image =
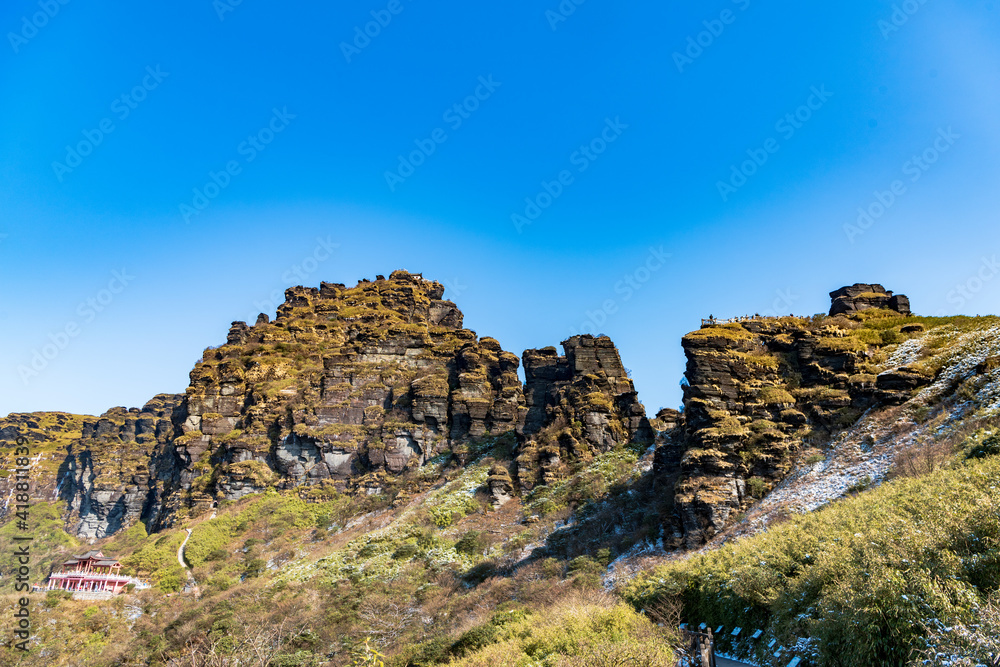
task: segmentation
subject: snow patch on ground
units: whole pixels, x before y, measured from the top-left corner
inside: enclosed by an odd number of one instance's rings
[[[890,356],[887,362],[887,368],[896,368],[909,365],[917,361],[923,348],[924,340],[920,338],[914,338],[906,341],[899,345],[895,351]]]

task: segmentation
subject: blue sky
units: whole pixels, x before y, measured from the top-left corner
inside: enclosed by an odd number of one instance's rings
[[[811,314],[828,309],[828,292],[846,283],[874,281],[910,296],[917,313],[996,313],[1000,299],[998,207],[1000,196],[1000,12],[992,0],[810,3],[715,0],[681,7],[673,3],[534,0],[508,5],[408,0],[320,3],[212,0],[175,4],[16,0],[0,9],[0,267],[1,411],[62,410],[97,414],[114,405],[139,405],[157,392],[181,392],[203,348],[223,342],[230,321],[273,310],[283,289],[294,284],[347,283],[404,268],[444,282],[472,328],[518,354],[586,330],[612,335],[649,411],[678,404],[684,363],[679,338],[706,317],[769,312]]]

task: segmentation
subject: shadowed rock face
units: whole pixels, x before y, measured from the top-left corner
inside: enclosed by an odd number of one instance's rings
[[[272,487],[288,488],[323,483],[344,490],[378,494],[386,477],[420,465],[444,452],[464,462],[472,440],[518,430],[526,414],[516,355],[503,350],[497,341],[463,328],[463,315],[453,303],[442,299],[444,286],[400,270],[388,279],[365,280],[352,288],[324,282],[319,288],[291,287],[274,320],[262,314],[253,326],[235,321],[221,347],[208,349],[190,374],[191,382],[184,395],[157,397],[141,409],[114,408],[97,419],[44,413],[46,419],[69,419],[76,429],[67,438],[59,474],[41,493],[67,501],[74,531],[82,537],[100,538],[142,520],[152,530],[171,525],[182,508],[197,516],[221,499],[234,499]],[[31,414],[23,425],[11,416],[0,425],[13,438],[39,419]]]
[[[569,460],[586,461],[595,454],[608,451],[618,445],[633,443],[646,447],[653,443],[653,432],[617,350],[608,337],[573,336],[562,343],[565,353],[562,357],[551,347],[524,351],[526,416],[521,433],[521,445],[518,457],[518,480],[522,489],[529,490],[539,483],[550,483],[567,474]]]
[[[29,490],[30,502],[48,502],[56,499],[60,491],[60,483],[65,481],[66,466],[63,460],[69,445],[79,439],[85,422],[94,417],[58,412],[40,412],[36,413],[12,413],[0,419],[0,469],[11,471],[25,467],[17,463],[24,453],[17,450],[18,446],[27,446],[29,463]],[[23,487],[19,490],[14,487],[20,481],[15,473],[0,478],[0,497],[7,502],[0,503],[0,522],[16,511],[15,491],[23,494]],[[23,439],[19,445],[18,438]]]
[[[164,509],[162,500],[178,488],[182,462],[176,457],[172,444],[183,399],[183,395],[158,395],[141,409],[113,408],[97,419],[84,421],[80,439],[69,446],[66,458],[60,471],[59,498],[66,501],[72,530],[81,538],[103,538],[140,520],[157,523]]]
[[[830,316],[853,313],[875,308],[893,310],[903,315],[911,315],[909,299],[904,295],[894,295],[892,291],[887,291],[882,285],[857,283],[851,286],[847,286],[830,293],[832,301]]]

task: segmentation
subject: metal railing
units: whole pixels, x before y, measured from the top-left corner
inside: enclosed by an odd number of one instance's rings
[[[704,328],[709,326],[713,326],[752,321],[766,319],[760,315],[748,316],[741,316],[730,318],[701,318],[701,327]]]
[[[73,579],[82,578],[104,580],[108,581],[113,580],[130,580],[131,578],[124,575],[106,574],[102,574],[82,572],[63,572],[50,574],[50,579]]]

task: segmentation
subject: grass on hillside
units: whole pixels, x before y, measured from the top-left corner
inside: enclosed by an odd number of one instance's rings
[[[972,623],[984,596],[1000,587],[1000,457],[992,456],[922,477],[901,479],[770,528],[767,532],[725,546],[721,549],[664,565],[633,580],[624,590],[625,597],[641,609],[665,600],[681,600],[686,621],[727,627],[761,628],[785,646],[804,646],[816,664],[855,667],[904,665],[924,645],[927,623]],[[730,647],[734,652],[764,660],[763,642],[755,649],[744,643]]]
[[[13,593],[15,584],[15,571],[18,566],[17,559],[12,555],[26,543],[15,538],[32,537],[29,545],[32,556],[31,569],[35,575],[44,578],[54,566],[66,560],[73,550],[79,551],[82,547],[77,539],[65,532],[61,515],[62,503],[36,502],[30,505],[28,512],[27,529],[19,529],[19,520],[12,511],[11,519],[0,528],[0,553],[8,555],[2,562],[4,567],[0,572],[0,593]]]

